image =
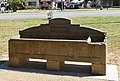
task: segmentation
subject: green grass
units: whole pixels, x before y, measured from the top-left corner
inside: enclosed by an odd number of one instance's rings
[[[99,29],[107,32],[107,49],[108,47],[107,51],[108,55],[110,54],[115,56],[119,56],[120,58],[120,16],[116,17],[79,17],[71,18],[73,24],[74,23],[75,23],[92,27],[97,28]],[[48,21],[47,19],[22,19],[20,20],[0,20],[0,55],[7,55],[8,53],[8,40],[13,36],[18,35],[19,31],[19,30],[27,28],[33,26],[39,25],[45,23],[49,22]]]
[[[120,10],[120,7],[116,8],[107,8],[110,10]]]
[[[47,22],[47,19],[22,19],[24,20],[20,19],[22,20],[0,20],[0,58],[2,58],[2,56],[7,55],[8,55],[8,41],[11,37],[19,34],[19,30],[20,30],[33,26],[39,25]]]
[[[50,10],[45,10],[33,9],[29,9],[25,10],[17,10],[17,12],[21,13],[25,12],[23,13],[28,13],[31,12],[29,13],[36,12],[48,12]]]
[[[17,13],[36,13],[45,12],[49,12],[51,10],[45,10],[33,9],[29,9],[25,10],[17,10],[16,14]],[[62,11],[60,10],[53,10],[54,12],[58,11]]]
[[[120,16],[118,17],[87,17],[77,18],[79,17],[75,18],[72,18],[73,23],[77,23],[83,25],[84,25],[92,27],[97,28],[99,29],[107,32],[107,49],[108,47],[107,52],[109,54],[120,56]]]
[[[28,9],[26,10],[17,10],[18,13],[26,13],[31,12],[29,13],[36,12],[48,12],[50,10],[45,10],[33,9]],[[83,11],[96,10],[96,8],[83,8],[79,9],[64,9],[63,11]],[[108,8],[108,10],[120,10],[120,8]],[[107,10],[107,8],[103,8],[103,10]],[[60,11],[62,10],[52,10],[55,11]],[[99,9],[98,8],[98,10],[99,10]]]

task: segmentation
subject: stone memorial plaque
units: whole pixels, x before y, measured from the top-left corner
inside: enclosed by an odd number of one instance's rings
[[[97,74],[101,74],[105,75],[106,73],[106,41],[105,43],[106,37],[106,33],[97,29],[95,29],[87,27],[83,27],[79,25],[73,24],[70,23],[72,22],[68,19],[60,18],[54,18],[56,19],[51,19],[48,24],[37,26],[23,30],[19,32],[20,36],[20,38],[13,38],[9,40],[9,66],[19,67],[26,63],[29,59],[30,58],[41,59],[45,59],[47,60],[46,67],[49,70],[60,70],[64,63],[64,61],[68,61],[87,62],[92,63],[91,73]]]

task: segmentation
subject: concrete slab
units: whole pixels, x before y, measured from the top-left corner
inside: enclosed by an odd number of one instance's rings
[[[0,78],[4,78],[3,77],[5,78],[7,79],[8,77],[9,76],[12,78],[12,75],[10,75],[13,74],[13,75],[18,73],[18,75],[20,71],[21,73],[21,75],[25,73],[29,74],[24,76],[24,77],[30,75],[32,72],[32,75],[37,76],[39,75],[37,74],[44,75],[42,74],[46,75],[46,74],[50,76],[52,75],[63,76],[61,77],[68,76],[70,77],[68,78],[75,78],[72,81],[75,79],[76,80],[77,78],[77,81],[79,81],[78,77],[87,78],[91,78],[96,80],[93,81],[100,80],[105,80],[114,81],[118,81],[118,77],[117,66],[115,65],[107,65],[107,74],[106,76],[98,75],[91,74],[90,70],[91,68],[91,63],[87,63],[73,62],[65,62],[64,67],[61,71],[48,71],[44,68],[46,68],[46,61],[44,60],[36,60],[32,59],[32,61],[30,58],[30,60],[27,64],[20,68],[16,68],[10,67],[9,68],[8,63],[7,61],[3,61],[3,63],[1,63],[0,68]],[[6,77],[5,76],[6,74],[7,73],[8,73],[7,75]],[[7,72],[5,74],[4,72],[5,72]],[[8,74],[10,73],[11,73],[12,74]],[[11,80],[10,78],[9,80]]]
[[[100,79],[112,81],[118,81],[118,75],[117,66],[115,65],[107,65],[107,75],[105,76],[101,76],[99,75],[95,76],[83,77],[85,78],[89,78]]]
[[[107,74],[105,75],[92,75],[92,74],[89,76],[83,76],[83,78],[89,78],[100,79],[112,81],[118,81],[118,75],[117,66],[115,65],[107,65]],[[77,62],[66,62],[66,64],[70,64],[83,65],[84,66],[85,64],[87,68],[89,65],[90,67],[91,63],[85,63],[81,62],[83,63]],[[85,70],[82,68],[81,68],[81,69]],[[90,69],[90,68],[89,67],[89,69]],[[87,73],[88,75],[88,72]]]

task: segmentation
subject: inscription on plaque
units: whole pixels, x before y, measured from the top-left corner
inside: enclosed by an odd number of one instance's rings
[[[69,32],[69,27],[62,27],[56,26],[58,27],[51,27],[51,32]]]

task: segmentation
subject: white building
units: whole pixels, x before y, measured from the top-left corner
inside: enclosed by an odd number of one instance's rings
[[[2,4],[5,6],[7,5],[7,0],[0,0],[0,9]]]
[[[51,2],[50,3],[52,7],[52,8],[56,8],[58,3],[62,1],[60,0],[26,0],[27,6],[29,8],[40,8],[41,4],[41,2],[49,2],[47,3]],[[66,0],[61,0],[64,2]]]

